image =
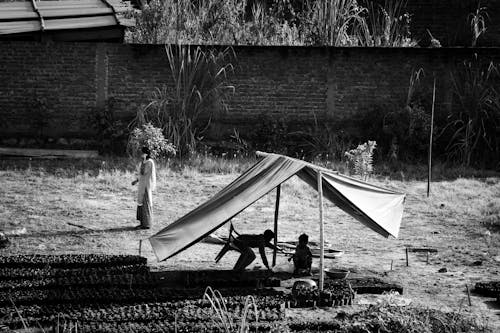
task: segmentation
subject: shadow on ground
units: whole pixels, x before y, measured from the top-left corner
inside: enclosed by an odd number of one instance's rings
[[[79,230],[70,230],[51,232],[29,233],[17,235],[12,235],[8,237],[12,238],[24,238],[39,237],[62,236],[82,235],[86,234],[105,233],[117,233],[129,231],[141,231],[134,228],[134,225],[129,227],[123,227],[104,229],[94,229],[86,228]]]

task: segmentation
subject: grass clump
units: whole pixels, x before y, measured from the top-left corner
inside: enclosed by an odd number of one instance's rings
[[[457,333],[476,332],[494,332],[486,323],[471,317],[463,315],[459,312],[445,312],[437,310],[415,306],[396,306],[384,301],[377,305],[373,305],[362,311],[351,314],[347,314],[344,312],[339,312],[335,319],[328,321],[302,322],[293,322],[289,324],[291,332],[317,332],[322,331],[344,333],[366,332],[405,333],[444,333],[453,332]]]
[[[21,172],[27,175],[40,176],[49,175],[67,178],[84,177],[98,177],[114,175],[121,175],[135,172],[138,163],[134,158],[111,156],[104,156],[96,159],[73,159],[69,160],[57,159],[4,159],[0,161],[0,170],[17,172]],[[238,174],[244,171],[254,164],[258,158],[248,152],[241,156],[217,156],[207,153],[196,153],[185,159],[175,158],[158,161],[157,166],[159,170],[165,169],[171,172],[185,174]],[[374,162],[372,178],[382,178],[403,181],[423,180],[427,179],[427,166],[423,164],[392,161],[393,162]],[[450,180],[464,178],[484,179],[488,185],[495,185],[499,175],[498,171],[478,169],[473,167],[455,166],[443,162],[434,164],[432,181]],[[343,174],[351,173],[349,166],[346,162],[329,159],[314,158],[311,162],[320,166],[335,170]]]

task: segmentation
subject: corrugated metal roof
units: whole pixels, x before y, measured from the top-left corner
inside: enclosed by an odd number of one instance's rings
[[[75,29],[82,29],[115,26],[120,26],[120,22],[116,14],[118,12],[123,12],[131,9],[124,2],[117,0],[113,0],[113,6],[105,0],[61,0],[57,1],[37,1],[15,2],[4,2],[0,3],[0,35],[7,35],[30,32]]]

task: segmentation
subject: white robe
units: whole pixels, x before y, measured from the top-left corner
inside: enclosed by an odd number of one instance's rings
[[[139,206],[142,206],[145,193],[147,194],[149,203],[150,203],[152,207],[153,200],[152,202],[152,191],[154,191],[156,187],[156,174],[155,165],[153,160],[149,159],[144,162],[144,173],[145,174],[141,175],[140,170],[141,165],[139,165],[138,172],[139,185],[138,188],[137,202]]]

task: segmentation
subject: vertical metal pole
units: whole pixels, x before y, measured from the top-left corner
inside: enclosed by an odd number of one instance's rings
[[[470,295],[470,291],[468,285],[466,284],[467,295],[468,297],[468,302],[469,306],[472,306]]]
[[[179,11],[180,1],[182,0],[177,0],[176,11],[176,44],[179,44]]]
[[[274,225],[274,235],[275,233],[274,240],[274,245],[275,247],[273,251],[273,262],[272,264],[273,268],[276,264],[277,248],[278,227],[279,208],[280,202],[281,185],[278,185],[276,189],[276,200],[275,204]]]
[[[320,233],[320,265],[319,286],[319,290],[323,292],[324,286],[324,236],[323,213],[323,195],[322,176],[322,172],[318,170],[317,179],[318,184],[319,206],[319,211]]]
[[[436,82],[436,78],[434,77],[433,93],[432,108],[431,114],[430,131],[429,145],[428,154],[428,171],[427,192],[427,197],[431,196],[430,195],[431,169],[432,171],[432,155],[433,133],[433,126],[434,116],[435,104]]]

